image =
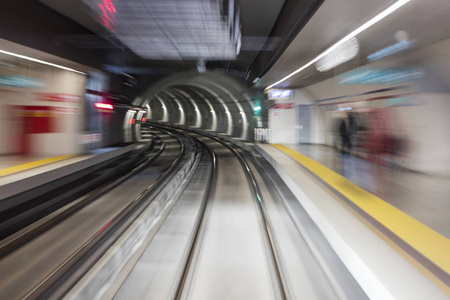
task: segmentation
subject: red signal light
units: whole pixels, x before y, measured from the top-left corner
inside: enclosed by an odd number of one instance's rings
[[[93,105],[97,108],[111,110],[113,110],[113,105],[105,103],[96,103]]]

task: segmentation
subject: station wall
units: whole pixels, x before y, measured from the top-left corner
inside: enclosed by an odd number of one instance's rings
[[[446,49],[450,49],[450,38],[434,44],[410,51],[366,65],[367,68],[386,68],[391,69],[408,68],[419,69],[424,74],[419,78],[394,84],[341,84],[341,78],[337,76],[304,88],[313,100],[322,117],[324,143],[331,146],[335,137],[333,131],[333,120],[344,113],[338,109],[349,108],[357,112],[365,112],[375,109],[383,109],[389,116],[389,126],[390,134],[402,137],[406,142],[398,164],[412,170],[439,175],[450,175],[450,133],[450,120],[447,116],[450,112],[450,54]],[[342,98],[332,100],[337,97]]]
[[[294,89],[292,98],[282,99],[275,99],[275,106],[269,109],[269,123],[270,135],[269,139],[270,143],[278,143],[291,144],[303,142],[318,144],[323,144],[325,141],[325,137],[323,127],[323,116],[321,112],[314,104],[313,98],[303,89]],[[302,119],[299,117],[301,109],[305,109],[310,116],[309,126],[305,126]]]
[[[1,57],[0,74],[0,141],[0,154],[25,154],[39,156],[47,156],[69,154],[78,153],[78,134],[83,127],[84,121],[84,105],[85,79],[84,75],[18,59],[5,58]]]

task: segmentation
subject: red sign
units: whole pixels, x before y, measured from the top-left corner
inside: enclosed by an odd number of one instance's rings
[[[22,118],[23,118],[25,127],[24,128],[24,133],[28,134],[39,133],[47,133],[58,132],[57,129],[56,123],[58,115],[55,111],[53,107],[45,106],[17,106],[16,111],[16,116]]]
[[[295,108],[295,104],[293,103],[278,103],[280,104],[276,104],[271,108],[276,109],[291,109]]]
[[[35,93],[35,96],[37,100],[41,101],[62,102],[66,102],[77,103],[81,102],[81,97],[77,95],[66,94],[50,93]]]
[[[18,154],[25,154],[32,153],[33,149],[32,138],[32,134],[50,133],[63,132],[60,115],[55,107],[49,106],[11,106],[12,111],[11,112],[15,118],[15,122],[17,126],[17,130],[12,143],[17,145],[15,147]]]

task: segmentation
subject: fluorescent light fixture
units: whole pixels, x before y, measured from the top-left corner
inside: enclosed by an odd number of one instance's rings
[[[215,111],[211,109],[210,111],[211,113],[215,113]]]
[[[323,57],[316,62],[316,66],[317,70],[321,72],[325,72],[330,70],[356,57],[359,51],[359,44],[357,39],[354,37],[344,43],[327,55]]]
[[[271,88],[276,85],[283,82],[291,77],[307,68],[319,60],[323,57],[330,53],[341,45],[365,30],[375,24],[395,11],[410,1],[411,0],[400,0],[395,3],[362,25],[340,40],[325,51],[306,64],[290,74],[278,81],[267,87],[266,90]]]
[[[46,65],[62,69],[73,72],[78,73],[83,75],[87,75],[86,73],[70,68],[55,64],[41,60],[34,58],[18,54],[10,52],[4,50],[0,50],[0,53],[16,57],[30,61]]]
[[[181,106],[180,108],[179,106],[179,110],[182,110]]]
[[[288,98],[293,96],[293,90],[271,90],[269,96],[269,98]]]
[[[225,112],[226,114],[230,113],[229,110],[226,110]]]

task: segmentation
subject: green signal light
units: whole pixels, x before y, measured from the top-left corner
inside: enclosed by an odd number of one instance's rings
[[[254,109],[254,111],[260,111],[261,109],[261,107],[260,106],[256,106]]]

